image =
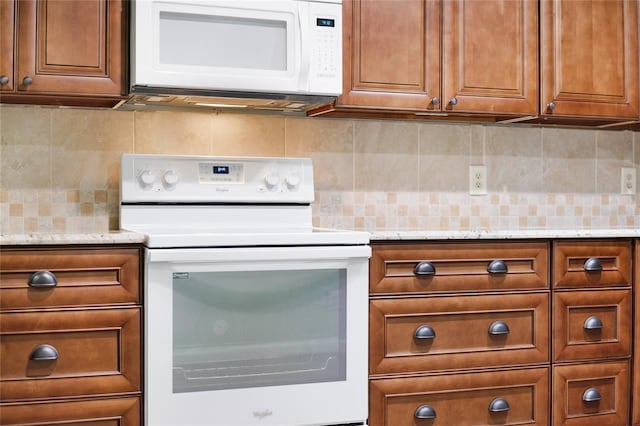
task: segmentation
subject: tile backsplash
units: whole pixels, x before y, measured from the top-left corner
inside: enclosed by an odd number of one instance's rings
[[[317,197],[313,209],[315,226],[370,230],[486,230],[558,228],[640,228],[640,210],[636,195],[621,195],[621,167],[640,167],[640,132],[498,125],[289,117],[277,115],[259,115],[176,112],[148,112],[2,105],[0,109],[0,230],[3,234],[49,232],[101,232],[118,228],[119,164],[121,153],[150,153],[229,156],[308,156],[313,159]],[[486,164],[488,195],[469,195],[469,165]]]

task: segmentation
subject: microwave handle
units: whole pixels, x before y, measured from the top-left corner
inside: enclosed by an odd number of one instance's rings
[[[311,30],[310,26],[304,24],[309,22],[310,17],[309,2],[298,2],[298,23],[297,21],[299,38],[296,37],[297,48],[299,61],[298,82],[298,89],[303,90],[307,90],[308,86],[310,70],[310,58],[314,47],[310,45],[311,39]],[[308,48],[303,49],[303,45]]]

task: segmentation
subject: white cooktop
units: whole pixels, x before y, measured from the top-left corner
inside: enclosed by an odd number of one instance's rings
[[[367,244],[370,240],[367,232],[313,229],[311,205],[314,196],[312,163],[310,159],[301,158],[173,156],[125,154],[122,157],[121,180],[120,229],[144,234],[147,248],[256,246],[347,245]]]

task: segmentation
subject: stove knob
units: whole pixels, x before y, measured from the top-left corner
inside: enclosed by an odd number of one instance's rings
[[[145,170],[140,174],[139,179],[142,184],[147,187],[152,185],[155,182],[156,178],[155,174],[150,170]]]
[[[297,190],[300,185],[302,181],[299,175],[297,174],[291,174],[287,176],[286,180],[287,186],[288,186],[290,190]]]
[[[269,173],[271,174],[266,175],[264,179],[265,184],[268,190],[275,191],[278,187],[280,180],[279,176],[273,173]]]
[[[176,185],[179,179],[178,175],[175,171],[170,169],[166,171],[163,175],[163,182],[164,182],[166,186],[172,187]]]

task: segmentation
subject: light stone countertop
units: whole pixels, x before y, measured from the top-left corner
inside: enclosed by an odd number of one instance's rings
[[[560,229],[486,230],[428,231],[411,230],[391,231],[370,231],[370,241],[427,240],[462,240],[517,239],[600,238],[640,238],[640,229],[622,228],[615,229]],[[23,234],[0,234],[0,245],[5,246],[36,245],[92,244],[113,244],[144,243],[145,239],[144,234],[126,231],[110,231],[84,234],[76,233],[45,233]]]
[[[486,239],[523,239],[594,238],[635,238],[640,237],[640,229],[623,228],[619,229],[533,229],[511,230],[488,230],[446,231],[375,231],[371,232],[371,241],[400,240],[463,240]]]
[[[0,245],[4,246],[35,245],[54,245],[77,244],[119,244],[144,243],[144,235],[138,233],[126,231],[105,231],[107,232],[87,233],[45,233],[23,234],[14,234],[0,235]]]

